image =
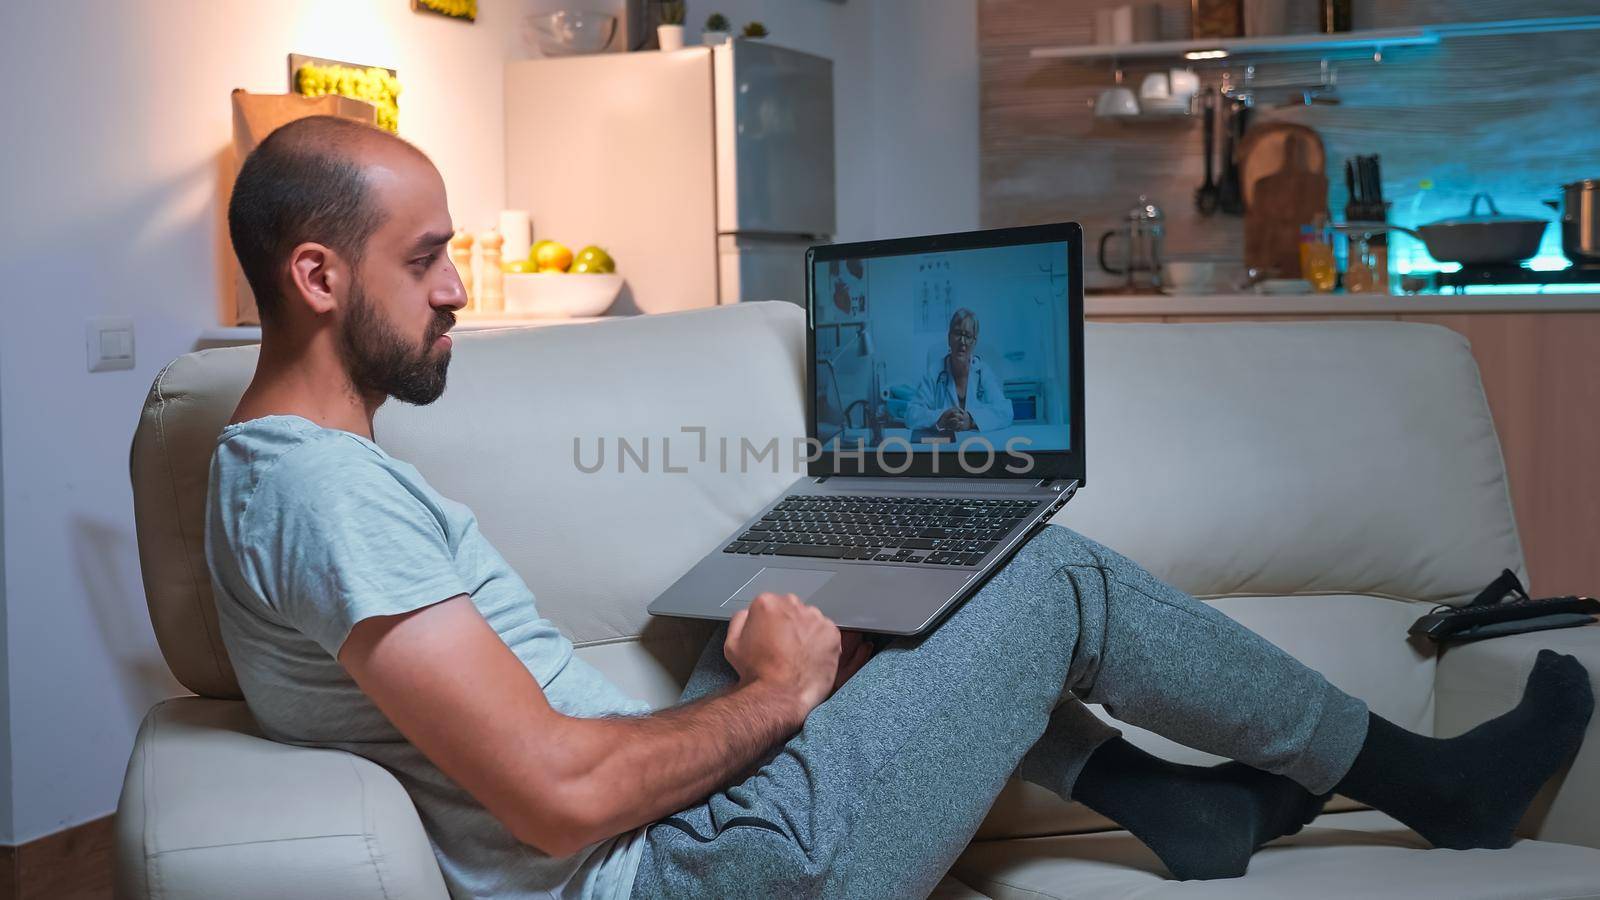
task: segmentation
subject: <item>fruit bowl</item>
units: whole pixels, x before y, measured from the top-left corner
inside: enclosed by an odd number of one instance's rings
[[[595,53],[603,50],[611,41],[617,26],[616,16],[601,12],[586,10],[560,10],[552,13],[538,13],[527,16],[525,33],[545,56],[560,56]]]
[[[623,277],[615,274],[507,273],[503,279],[505,315],[550,318],[588,317],[601,315],[616,301],[624,283]]]

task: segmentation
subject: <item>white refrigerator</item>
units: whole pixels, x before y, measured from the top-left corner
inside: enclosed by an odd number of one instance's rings
[[[831,60],[759,41],[735,40],[721,46],[529,60],[507,64],[505,76],[507,207],[531,211],[535,239],[555,239],[576,250],[591,243],[607,248],[628,284],[612,313],[661,312],[753,300],[804,302],[804,250],[835,235],[834,140]]]

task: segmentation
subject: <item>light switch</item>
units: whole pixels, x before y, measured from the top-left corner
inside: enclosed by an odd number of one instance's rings
[[[134,324],[130,317],[99,317],[88,320],[86,328],[86,344],[88,371],[93,372],[126,369],[132,369],[135,363]]]

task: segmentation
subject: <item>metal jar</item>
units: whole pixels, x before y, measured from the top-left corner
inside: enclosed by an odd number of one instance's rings
[[[1591,266],[1600,264],[1600,179],[1583,179],[1563,185],[1562,201],[1546,201],[1547,204],[1561,212],[1562,249],[1567,258],[1575,265]]]

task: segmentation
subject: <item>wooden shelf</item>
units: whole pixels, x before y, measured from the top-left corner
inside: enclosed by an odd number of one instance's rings
[[[1376,31],[1353,32],[1331,35],[1318,33],[1254,38],[1228,38],[1148,42],[1112,45],[1088,45],[1034,48],[1029,56],[1040,59],[1181,58],[1190,53],[1224,52],[1233,55],[1345,49],[1379,49],[1395,46],[1436,44],[1439,37],[1419,29],[1388,29]]]
[[[1209,56],[1202,59],[1219,59],[1235,56],[1327,52],[1342,50],[1370,50],[1374,52],[1397,46],[1429,46],[1451,37],[1527,34],[1554,31],[1600,30],[1600,16],[1555,17],[1419,26],[1414,28],[1362,30],[1332,34],[1314,33],[1248,38],[1244,37],[1147,42],[1113,45],[1083,45],[1034,48],[1029,55],[1037,59],[1187,58],[1187,53],[1221,53],[1225,56]]]

